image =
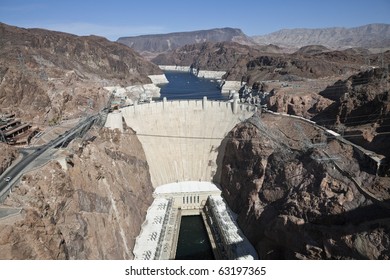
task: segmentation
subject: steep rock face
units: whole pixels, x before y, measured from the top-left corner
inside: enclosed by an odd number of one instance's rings
[[[94,36],[82,37],[64,33],[38,29],[24,29],[0,24],[0,105],[3,111],[13,111],[21,117],[35,118],[36,121],[50,121],[78,114],[83,111],[97,110],[101,109],[108,99],[108,94],[102,86],[115,85],[127,85],[150,83],[149,75],[162,73],[158,67],[146,61],[138,54],[129,48],[120,44],[111,42],[103,38]]]
[[[345,80],[341,80],[330,86],[320,93],[321,96],[336,101],[321,113],[317,115],[312,119],[319,123],[333,128],[346,135],[354,135],[350,140],[359,144],[369,149],[390,157],[389,135],[385,134],[389,131],[389,125],[390,123],[389,88],[390,77],[387,69],[379,68],[361,72],[352,76]]]
[[[302,50],[292,54],[281,54],[279,50],[274,50],[269,46],[248,46],[230,42],[216,43],[207,43],[188,45],[160,55],[151,60],[155,63],[161,65],[170,65],[191,66],[205,70],[223,70],[227,71],[224,79],[239,81],[244,78],[251,87],[254,82],[268,80],[275,80],[290,81],[306,79],[312,79],[356,73],[366,61],[366,57],[361,52],[341,51],[329,51],[325,48],[320,46],[303,48]],[[373,61],[377,61],[378,55],[367,56]]]
[[[232,209],[238,213],[239,224],[247,236],[254,245],[262,259],[390,259],[390,211],[379,206],[363,195],[347,175],[341,171],[329,160],[321,160],[327,157],[325,153],[331,156],[338,155],[337,165],[347,171],[363,186],[370,186],[376,178],[360,170],[360,164],[355,158],[351,147],[339,143],[333,140],[328,143],[325,148],[318,148],[311,144],[325,138],[320,133],[307,125],[290,119],[266,115],[261,119],[239,125],[231,131],[227,145],[222,167],[222,183],[223,195]],[[390,199],[388,193],[383,199]]]
[[[246,66],[238,63],[230,70],[230,75],[237,76],[246,76],[249,80],[250,86],[254,81],[269,80],[275,80],[290,81],[306,79],[315,79],[332,76],[336,76],[350,73],[351,74],[356,73],[364,62],[364,57],[358,53],[353,55],[338,51],[324,52],[312,54],[298,52],[293,54],[287,54],[283,55],[277,54],[263,54],[252,59],[247,60]]]
[[[117,40],[117,42],[124,44],[139,52],[146,52],[159,53],[173,50],[186,45],[207,42],[238,42],[244,44],[253,44],[254,42],[239,29],[231,28],[217,28],[215,29],[194,31],[188,32],[180,32],[164,34],[146,35],[131,37],[122,37]]]
[[[125,130],[126,135],[105,129],[96,134],[97,138],[93,142],[86,144],[72,143],[68,152],[65,159],[54,161],[41,168],[24,175],[19,184],[5,202],[4,206],[23,208],[20,215],[0,221],[0,259],[131,259],[136,236],[139,234],[140,228],[152,199],[152,186],[146,160],[140,143],[131,130]]]
[[[18,155],[18,150],[4,143],[0,143],[0,152],[1,150],[0,157],[0,175],[9,167],[16,158]]]
[[[252,55],[256,50],[248,46],[232,42],[223,42],[219,43],[207,42],[197,44],[187,45],[172,51],[159,55],[151,61],[159,65],[170,65],[191,66],[205,70],[212,70],[216,71],[221,70],[227,70],[231,68],[239,61]]]
[[[370,24],[352,28],[339,28],[341,27],[331,28],[305,29],[304,28],[290,29],[285,29],[261,36],[254,36],[253,39],[260,44],[274,44],[283,46],[298,47],[317,44],[332,48],[343,48],[356,47],[373,48],[390,47],[390,24]]]
[[[306,118],[310,118],[321,112],[330,106],[333,102],[330,100],[319,95],[314,93],[301,95],[297,94],[286,94],[282,92],[278,92],[269,98],[267,104],[268,108],[274,111],[279,112],[284,112],[293,115],[302,116]]]

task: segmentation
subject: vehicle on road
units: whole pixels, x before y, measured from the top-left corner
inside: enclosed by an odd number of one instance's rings
[[[6,177],[4,180],[7,182],[9,182],[11,179],[11,177]]]

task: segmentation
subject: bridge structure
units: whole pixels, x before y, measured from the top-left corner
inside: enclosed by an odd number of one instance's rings
[[[241,258],[257,259],[256,253],[252,246],[242,233],[231,215],[218,214],[218,209],[225,213],[227,205],[212,210],[214,203],[219,197],[218,204],[224,203],[221,197],[220,183],[222,163],[225,151],[227,135],[237,124],[253,116],[257,111],[257,107],[249,104],[239,104],[237,94],[232,101],[210,101],[205,97],[201,100],[177,100],[169,101],[165,98],[160,102],[136,104],[111,113],[107,116],[106,127],[123,131],[122,118],[128,127],[134,130],[143,147],[149,167],[152,183],[155,190],[153,195],[155,199],[149,209],[133,252],[136,259],[174,259],[180,226],[181,216],[190,215],[202,215],[216,258],[228,259]],[[220,237],[229,235],[228,226],[235,232],[239,232],[236,239]],[[134,133],[128,136],[133,137]]]

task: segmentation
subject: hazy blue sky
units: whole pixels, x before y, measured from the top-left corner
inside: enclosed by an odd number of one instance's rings
[[[390,23],[390,0],[297,0],[293,1],[271,0],[266,1],[260,0],[171,0],[107,0],[103,1],[91,0],[0,0],[0,22],[21,27],[37,27],[83,35],[95,34],[114,40],[121,36],[131,36],[135,35],[206,29],[218,27],[233,27],[240,28],[248,35],[260,35],[286,28],[354,27],[372,23]]]

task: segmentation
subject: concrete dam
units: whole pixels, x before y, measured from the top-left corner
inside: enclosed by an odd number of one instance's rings
[[[122,117],[128,126],[134,130],[143,147],[149,167],[152,182],[155,190],[153,195],[155,199],[149,209],[134,249],[135,259],[174,259],[181,216],[190,215],[202,215],[213,248],[214,256],[219,259],[256,259],[257,255],[254,249],[238,227],[233,217],[222,200],[219,186],[221,175],[221,165],[226,145],[224,140],[229,132],[237,124],[251,117],[258,110],[255,106],[247,104],[239,104],[237,98],[230,102],[222,101],[209,101],[205,96],[202,100],[182,100],[168,101],[164,98],[161,102],[146,103],[122,108],[118,111],[109,114],[107,118],[106,127],[123,130]]]

